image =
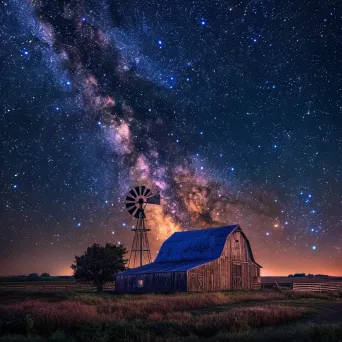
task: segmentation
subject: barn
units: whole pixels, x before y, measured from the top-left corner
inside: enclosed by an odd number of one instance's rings
[[[158,292],[162,293],[181,292],[195,292],[229,290],[248,290],[256,288],[260,281],[260,265],[255,262],[249,241],[239,225],[181,232],[176,232],[164,242],[154,262],[143,266],[125,271],[116,276],[116,291],[120,293],[145,293]]]

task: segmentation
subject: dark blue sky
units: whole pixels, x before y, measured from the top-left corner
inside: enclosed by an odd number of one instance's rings
[[[0,267],[2,274],[37,272],[67,273],[75,255],[94,242],[114,241],[130,245],[132,219],[123,209],[123,200],[129,188],[142,183],[161,193],[164,200],[161,211],[152,211],[149,222],[154,256],[162,241],[174,230],[240,223],[254,245],[256,260],[264,266],[266,274],[301,272],[341,273],[341,193],[341,108],[341,5],[336,1],[317,2],[275,1],[125,1],[67,1],[59,5],[52,1],[26,2],[11,0],[1,4],[0,57],[1,168]]]

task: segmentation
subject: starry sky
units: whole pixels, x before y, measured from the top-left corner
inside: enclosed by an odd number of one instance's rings
[[[342,66],[342,7],[340,1],[210,0],[119,1],[113,0],[5,0],[0,3],[0,163],[0,275],[9,275],[48,272],[54,275],[68,275],[75,255],[79,255],[92,243],[114,242],[131,246],[133,235],[131,228],[135,223],[125,208],[126,193],[135,185],[145,185],[162,197],[162,206],[150,206],[146,211],[151,249],[154,259],[162,242],[175,231],[239,223],[250,240],[256,261],[263,266],[262,275],[285,275],[297,272],[342,275],[342,196]]]

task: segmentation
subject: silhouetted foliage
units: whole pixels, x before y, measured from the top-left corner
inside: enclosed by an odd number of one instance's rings
[[[94,284],[97,288],[98,292],[102,291],[105,284],[106,283],[114,280],[114,275],[117,273],[126,269],[125,265],[127,261],[124,257],[127,252],[126,248],[122,245],[118,246],[107,242],[104,247],[94,243],[90,248],[89,246],[82,256],[75,256],[75,263],[70,266],[74,272],[74,277],[77,282],[86,282]]]
[[[331,277],[329,275],[319,274],[313,275],[315,274],[307,274],[307,275],[304,273],[297,273],[293,275],[293,274],[288,275],[288,277],[314,277],[323,278],[327,278]]]
[[[45,272],[41,274],[41,277],[46,277],[44,278],[49,277],[50,277],[50,274],[46,272]]]
[[[36,273],[32,273],[28,275],[28,280],[36,281],[40,279],[40,276]]]

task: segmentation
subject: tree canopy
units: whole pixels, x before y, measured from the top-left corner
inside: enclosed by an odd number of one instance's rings
[[[28,275],[28,280],[36,281],[40,279],[39,275],[36,273],[32,273]]]
[[[110,243],[106,243],[105,246],[101,246],[95,243],[87,249],[82,256],[75,256],[75,260],[71,267],[74,272],[74,277],[77,282],[86,282],[94,284],[97,288],[98,292],[102,291],[105,284],[106,283],[114,280],[114,275],[119,272],[125,270],[127,261],[124,257],[128,250],[122,245],[115,245]]]

